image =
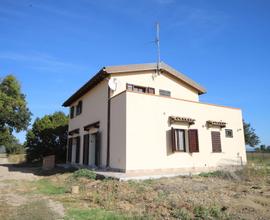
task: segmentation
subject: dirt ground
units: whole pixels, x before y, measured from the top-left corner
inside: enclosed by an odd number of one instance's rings
[[[72,173],[54,173],[47,175],[37,172],[37,168],[23,167],[10,164],[2,160],[0,167],[0,219],[12,220],[20,219],[24,220],[47,219],[166,219],[255,219],[265,220],[270,219],[270,175],[269,162],[267,157],[267,165],[254,157],[249,165],[242,170],[234,172],[222,172],[206,173],[199,176],[167,178],[156,180],[135,181],[121,182],[109,179],[97,180],[82,178],[75,179]],[[73,185],[80,186],[80,194],[71,194],[70,190]]]
[[[51,212],[51,216],[55,217],[55,219],[64,219],[64,208],[62,204],[47,197],[46,196],[34,195],[24,193],[24,188],[23,186],[25,182],[37,181],[43,177],[35,175],[33,171],[37,168],[13,166],[17,164],[11,164],[7,158],[0,158],[0,220],[19,219],[28,219],[29,215],[22,216],[17,212],[20,208],[24,208],[27,204],[31,203],[35,203],[39,204],[40,202],[44,202],[44,207],[49,212]],[[34,216],[34,219],[43,219],[43,218],[39,218],[41,216]],[[43,216],[46,220],[46,215]]]

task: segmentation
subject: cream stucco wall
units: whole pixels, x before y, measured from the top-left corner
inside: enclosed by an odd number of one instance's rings
[[[129,171],[140,170],[164,169],[181,168],[214,167],[226,165],[240,165],[240,157],[245,164],[246,160],[241,110],[200,103],[197,92],[186,85],[171,77],[166,74],[154,75],[154,72],[147,71],[134,74],[113,74],[111,78],[116,78],[118,83],[117,90],[112,93],[111,103],[110,140],[110,167],[116,169]],[[76,105],[81,99],[83,102],[83,113],[69,120],[69,131],[79,128],[81,139],[80,162],[82,165],[83,157],[83,135],[87,133],[84,129],[84,126],[99,121],[100,125],[99,131],[101,132],[101,161],[103,168],[106,164],[107,154],[107,109],[108,93],[107,80],[104,80],[79,99],[72,105]],[[168,121],[169,116],[173,116],[188,117],[196,119],[195,124],[190,126],[190,129],[198,129],[199,137],[199,153],[186,153],[180,152],[172,153],[171,148],[171,138],[170,134],[171,126]],[[126,91],[126,83],[155,88],[157,94],[162,89],[171,91],[171,98],[154,95],[131,92]],[[227,128],[233,129],[234,138],[226,138],[224,129],[212,128],[207,128],[206,123],[207,120],[223,121],[227,123]],[[212,153],[211,130],[217,130],[221,131],[222,153]],[[184,124],[177,124],[172,127],[179,128],[188,129],[188,126]]]
[[[126,115],[127,131],[126,138],[126,171],[138,170],[157,169],[215,167],[229,165],[240,165],[241,161],[240,156],[242,159],[242,163],[246,163],[246,157],[244,141],[242,118],[241,110],[231,108],[227,108],[176,99],[130,92],[121,95],[126,96]],[[189,117],[197,120],[195,124],[190,126],[190,129],[198,129],[199,137],[199,153],[192,153],[178,152],[172,153],[171,148],[171,138],[170,133],[171,127],[168,121],[169,116]],[[207,120],[223,121],[227,123],[227,129],[233,129],[233,138],[225,138],[225,129],[211,128],[207,128],[206,123]],[[221,135],[222,153],[212,153],[211,134],[211,130],[220,130]],[[188,129],[188,125],[175,125],[172,127]]]
[[[83,158],[83,135],[87,133],[87,131],[84,131],[84,126],[99,121],[100,125],[99,131],[101,132],[101,160],[102,166],[106,166],[107,142],[107,111],[108,89],[107,82],[108,81],[104,80],[74,103],[70,106],[76,106],[81,99],[83,103],[82,113],[74,118],[69,120],[69,131],[79,128],[80,130],[81,141],[80,142],[81,147],[80,154],[80,164],[82,164]]]
[[[125,95],[119,95],[111,99],[111,110],[110,143],[110,167],[114,169],[126,170],[126,97]]]
[[[116,91],[111,95],[114,96],[125,90],[126,90],[126,83],[134,84],[135,85],[155,88],[155,93],[159,95],[159,89],[167,90],[171,91],[171,97],[179,98],[196,101],[199,101],[199,97],[198,92],[178,79],[176,79],[168,74],[164,72],[159,75],[156,74],[155,71],[143,71],[145,72],[128,73],[114,74],[110,77],[117,79],[117,87]]]

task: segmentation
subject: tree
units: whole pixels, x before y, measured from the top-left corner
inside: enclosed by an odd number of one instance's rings
[[[265,152],[266,150],[266,145],[260,145],[260,150],[261,152]]]
[[[32,162],[41,160],[45,156],[51,155],[55,155],[57,161],[65,161],[66,153],[66,148],[68,133],[68,117],[62,112],[56,112],[50,115],[46,115],[41,118],[37,118],[33,124],[32,129],[27,132],[26,137],[26,142],[25,144],[27,157],[28,161]]]
[[[244,132],[245,140],[246,145],[248,145],[252,147],[254,147],[260,143],[260,139],[259,138],[255,132],[255,129],[251,127],[250,123],[245,123],[247,122],[243,121],[244,128]]]
[[[27,104],[25,99],[25,95],[21,93],[21,88],[19,83],[14,76],[8,74],[4,79],[0,79],[0,146],[2,145],[6,146],[11,144],[15,137],[12,134],[13,131],[19,132],[23,130],[26,130],[29,125],[31,117],[31,113],[27,107]]]

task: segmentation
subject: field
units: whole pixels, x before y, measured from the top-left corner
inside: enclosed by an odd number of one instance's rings
[[[199,176],[187,177],[165,178],[157,180],[134,181],[122,182],[110,179],[100,180],[91,179],[91,175],[85,178],[85,174],[75,176],[72,172],[63,173],[60,169],[54,172],[44,173],[38,168],[29,168],[6,165],[0,166],[0,219],[40,220],[44,219],[64,219],[69,220],[76,219],[253,219],[270,219],[270,154],[248,154],[248,165],[241,170],[233,172],[220,171],[209,173],[203,173]],[[71,188],[77,184],[80,188],[80,194],[71,194]]]

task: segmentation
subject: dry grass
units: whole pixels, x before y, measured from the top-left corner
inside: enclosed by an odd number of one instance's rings
[[[270,219],[270,172],[267,160],[266,162],[260,159],[253,159],[244,169],[234,172],[228,172],[220,171],[202,174],[201,176],[187,177],[166,178],[155,180],[121,182],[114,180],[97,180],[82,178],[75,178],[71,173],[67,174],[58,174],[47,177],[40,180],[30,181],[21,180],[20,182],[10,181],[8,183],[2,182],[9,186],[9,190],[3,193],[10,194],[12,190],[15,195],[28,196],[32,198],[39,198],[41,202],[37,205],[35,210],[43,209],[40,213],[36,213],[37,217],[41,213],[46,217],[47,210],[51,217],[47,216],[47,219],[56,219],[55,214],[44,201],[50,200],[57,201],[64,205],[66,214],[65,219]],[[9,204],[1,203],[0,208],[0,219],[4,219],[1,213],[4,209],[11,213],[13,208]],[[72,185],[80,185],[80,194],[71,194],[70,191]],[[27,203],[22,209],[27,213],[32,205]],[[29,216],[34,219],[30,214],[24,214]]]

